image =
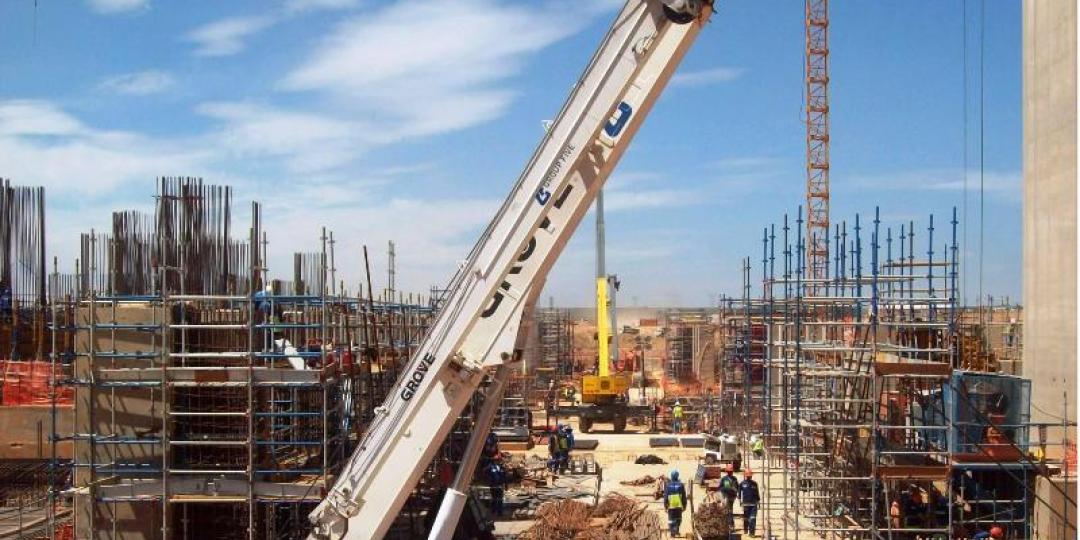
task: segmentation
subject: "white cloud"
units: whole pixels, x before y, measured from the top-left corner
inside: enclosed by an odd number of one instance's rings
[[[350,8],[359,5],[359,0],[286,0],[283,8],[268,14],[249,16],[235,16],[208,23],[190,32],[185,39],[198,45],[193,54],[199,56],[216,57],[234,55],[245,49],[247,45],[246,41],[258,33],[307,12]]]
[[[152,181],[155,176],[204,171],[209,161],[207,153],[189,141],[177,140],[159,140],[128,132],[99,130],[88,126],[50,102],[26,100],[0,101],[0,170],[6,176],[26,185],[42,185],[49,189],[52,197],[58,194],[66,200],[78,200],[85,197],[103,197],[115,194],[111,191],[125,184]]]
[[[99,13],[107,14],[125,12],[148,7],[149,0],[88,0],[90,7],[95,11]]]
[[[718,169],[726,171],[734,169],[752,169],[773,168],[777,165],[779,160],[770,157],[750,156],[737,156],[718,159],[708,164],[709,168]]]
[[[186,39],[198,45],[194,53],[198,56],[218,57],[233,55],[243,50],[246,46],[245,40],[249,37],[270,26],[275,22],[274,18],[267,16],[242,16],[223,19],[210,23],[195,29],[187,35]]]
[[[613,190],[605,193],[604,207],[605,211],[615,212],[635,209],[656,208],[666,208],[686,206],[702,203],[700,194],[687,190],[667,189],[645,190],[639,190],[631,191]]]
[[[855,175],[845,181],[859,187],[892,190],[912,190],[946,192],[962,192],[965,188],[963,169],[956,169],[929,169],[866,175]],[[993,170],[986,172],[982,179],[982,185],[986,192],[1018,201],[1022,184],[1022,174],[1018,171],[1005,171]],[[969,195],[977,195],[980,188],[980,174],[978,170],[970,170],[967,175],[966,186]]]
[[[288,277],[292,270],[292,251],[311,251],[323,225],[334,232],[337,273],[338,280],[344,280],[348,289],[356,291],[356,283],[365,278],[362,256],[363,245],[368,245],[374,287],[385,287],[385,250],[389,239],[396,244],[398,286],[406,291],[425,292],[429,285],[443,285],[449,280],[461,259],[467,255],[477,236],[499,208],[497,199],[472,199],[374,198],[348,194],[353,200],[351,204],[338,206],[326,198],[328,194],[304,189],[290,189],[291,197],[261,197],[268,203],[264,212],[274,218],[265,221],[271,244],[269,264],[271,275]],[[238,197],[258,195],[238,192]]]
[[[597,10],[609,7],[605,4],[572,10],[568,3],[498,3],[481,0],[438,0],[424,5],[424,17],[417,17],[416,4],[402,1],[376,11],[349,19],[330,32],[307,60],[281,80],[280,88],[293,91],[316,91],[332,97],[338,105],[379,123],[382,133],[392,139],[438,134],[473,126],[496,118],[506,110],[515,96],[507,82],[522,70],[527,56],[579,31]],[[451,39],[427,39],[423,36],[455,36]]]
[[[187,139],[153,137],[130,132],[101,130],[84,122],[52,103],[44,101],[14,100],[0,102],[0,171],[21,185],[41,185],[47,188],[49,205],[50,255],[58,255],[69,271],[79,234],[93,228],[108,229],[110,211],[150,204],[156,177],[169,175],[202,176],[212,183],[234,185],[238,228],[246,226],[246,200],[264,201],[270,245],[272,275],[289,278],[292,252],[313,250],[322,224],[336,232],[338,276],[353,289],[363,275],[359,257],[363,244],[371,246],[374,281],[382,287],[383,250],[388,239],[397,242],[400,289],[424,292],[430,284],[444,284],[498,207],[499,199],[446,199],[440,195],[393,198],[375,190],[386,183],[408,181],[426,175],[433,165],[428,162],[372,167],[364,179],[345,173],[302,172],[284,177],[261,177],[258,183],[235,174],[251,161],[274,170],[281,163],[303,162],[299,155],[316,150],[323,143],[353,138],[355,124],[278,111],[247,104],[207,104],[199,112],[227,120],[225,130]],[[245,150],[246,139],[257,138],[250,151],[267,160],[235,155]]]
[[[295,13],[296,12],[310,11],[322,9],[341,9],[353,7],[359,4],[359,0],[287,0],[285,5],[286,11]]]
[[[705,86],[720,83],[733,81],[741,77],[744,72],[743,68],[721,67],[694,71],[684,71],[678,72],[671,78],[671,86]]]
[[[175,85],[175,81],[170,73],[159,70],[147,70],[143,71],[118,75],[107,78],[100,83],[99,87],[103,90],[113,93],[125,95],[143,96],[162,92],[171,88]]]
[[[616,170],[610,178],[605,183],[604,189],[609,191],[625,189],[629,187],[661,180],[663,177],[658,173],[650,171],[631,171],[621,172]]]
[[[28,136],[37,135],[46,136],[73,135],[83,130],[82,124],[75,118],[49,102],[37,100],[10,100],[0,102],[0,137]]]
[[[222,127],[212,136],[222,150],[229,152],[240,158],[269,157],[282,158],[292,172],[318,172],[333,169],[356,159],[362,150],[377,140],[363,125],[355,121],[341,120],[318,114],[290,111],[247,103],[226,102],[204,104],[197,107],[197,112],[223,122]]]

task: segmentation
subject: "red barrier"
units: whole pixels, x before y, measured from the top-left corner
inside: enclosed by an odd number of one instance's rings
[[[7,406],[38,405],[50,405],[51,401],[50,376],[50,363],[43,361],[24,361],[0,360],[0,405]],[[58,387],[56,399],[58,405],[73,405],[73,389],[69,387]],[[57,380],[61,377],[61,371],[58,365],[56,373]]]
[[[58,524],[55,529],[54,534],[56,540],[72,540],[74,537],[74,525],[72,521],[68,521],[64,523]]]

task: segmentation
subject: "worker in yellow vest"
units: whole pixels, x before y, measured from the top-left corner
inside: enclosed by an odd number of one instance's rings
[[[754,456],[758,459],[764,458],[765,442],[763,437],[755,434],[752,438],[751,443],[751,449]]]
[[[682,431],[683,408],[679,400],[676,400],[672,409],[673,427],[673,433],[681,433]]]
[[[667,511],[668,515],[669,532],[671,537],[676,537],[680,536],[681,521],[683,512],[687,505],[685,486],[679,480],[679,471],[673,470],[664,490],[664,506]]]

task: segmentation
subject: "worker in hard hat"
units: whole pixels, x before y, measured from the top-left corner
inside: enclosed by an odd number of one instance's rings
[[[672,416],[673,422],[672,427],[673,433],[680,434],[682,430],[683,408],[680,401],[676,400],[672,408]]]
[[[4,281],[0,281],[0,314],[7,316],[13,314],[13,294],[12,289],[5,279]]]
[[[555,451],[554,455],[555,461],[555,471],[557,472],[561,470],[565,463],[565,452],[568,444],[565,438],[564,426],[561,424],[557,424],[552,435],[555,442]]]
[[[903,510],[899,499],[894,499],[890,505],[889,516],[890,514],[890,527],[893,529],[901,529],[903,526]]]
[[[738,497],[743,510],[743,532],[751,537],[756,536],[756,518],[758,505],[760,501],[760,491],[757,483],[752,477],[752,472],[748,468],[744,473],[744,480],[739,484]]]
[[[570,425],[563,425],[562,438],[563,443],[561,448],[562,452],[563,466],[566,467],[571,459],[571,453],[574,449],[575,441],[573,430]]]
[[[734,502],[738,496],[739,486],[739,482],[734,475],[734,467],[731,463],[726,466],[726,474],[720,479],[719,490],[724,499],[729,518],[729,526],[734,527],[734,519],[733,510]]]
[[[487,474],[490,488],[491,500],[491,513],[495,516],[501,516],[504,506],[504,493],[506,481],[506,474],[503,465],[501,455],[497,455],[490,463],[487,468]]]
[[[759,435],[755,434],[752,438],[751,443],[751,448],[752,452],[757,459],[762,459],[764,456],[765,442],[763,437]]]
[[[663,502],[668,514],[669,533],[673,537],[681,536],[680,531],[683,510],[687,507],[686,493],[685,488],[679,479],[679,471],[673,470],[670,475],[670,478],[664,489],[664,495]]]
[[[482,450],[480,468],[488,467],[487,466],[495,457],[500,455],[499,440],[497,434],[493,432],[489,432]]]
[[[982,530],[978,532],[973,536],[973,540],[1000,540],[1004,539],[1004,530],[1001,526],[995,525],[991,527],[989,531]]]
[[[560,437],[557,425],[548,428],[547,437],[549,457],[548,464],[549,470],[553,473],[557,472],[559,463],[559,437]]]

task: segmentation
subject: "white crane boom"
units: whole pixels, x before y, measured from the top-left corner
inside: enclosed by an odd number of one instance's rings
[[[311,538],[380,539],[387,531],[451,427],[490,368],[511,360],[525,304],[540,285],[676,68],[712,11],[712,0],[628,0],[509,195],[449,286],[443,307],[406,368],[396,388],[376,411],[375,418],[325,499],[309,516],[315,526]]]

